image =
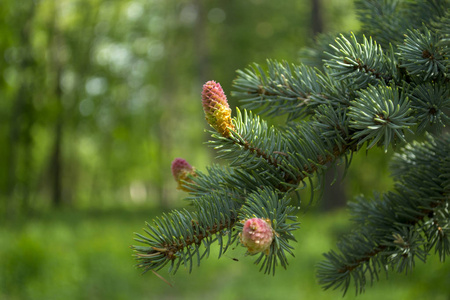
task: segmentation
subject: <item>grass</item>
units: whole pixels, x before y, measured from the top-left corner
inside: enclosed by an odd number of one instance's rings
[[[174,275],[167,274],[166,269],[158,272],[174,285],[169,286],[151,273],[143,275],[134,267],[135,263],[128,245],[133,244],[133,232],[141,232],[145,221],[149,221],[158,212],[138,211],[121,211],[99,212],[66,211],[33,217],[19,224],[0,228],[0,299],[155,299],[212,299],[216,300],[245,299],[341,299],[341,291],[323,291],[315,280],[315,265],[322,257],[321,253],[333,248],[337,237],[348,229],[345,212],[319,214],[309,213],[300,217],[302,228],[297,232],[296,257],[291,257],[288,270],[278,269],[275,276],[259,273],[259,267],[253,264],[253,258],[244,255],[244,249],[239,247],[217,260],[217,250],[213,250],[211,255],[189,274],[182,268]],[[415,272],[407,275],[391,273],[388,281],[384,278],[368,287],[365,294],[359,295],[356,299],[426,299],[441,300],[450,299],[450,267],[448,263],[440,263],[433,254],[425,265],[417,260]],[[344,299],[355,299],[352,289]]]

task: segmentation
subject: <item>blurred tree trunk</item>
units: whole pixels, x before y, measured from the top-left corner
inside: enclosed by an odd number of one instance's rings
[[[325,183],[323,197],[322,201],[320,206],[323,211],[327,211],[337,209],[342,207],[346,205],[346,200],[345,185],[342,179],[343,173],[343,166],[336,166],[336,169],[332,168],[328,170],[325,176]]]
[[[20,37],[20,45],[26,50],[18,68],[22,75],[20,78],[20,84],[13,105],[10,121],[8,150],[6,188],[6,213],[9,218],[14,218],[18,212],[18,203],[24,212],[28,209],[30,189],[31,185],[31,147],[32,149],[31,129],[33,121],[33,108],[31,103],[32,93],[32,76],[36,65],[32,55],[31,30],[35,12],[35,4],[31,3],[27,8],[22,26],[17,29]]]
[[[311,0],[312,9],[311,16],[311,27],[313,36],[317,35],[319,33],[323,32],[323,20],[322,15],[321,0]]]
[[[52,204],[54,208],[62,206],[63,184],[63,159],[62,154],[64,125],[64,109],[62,103],[62,89],[61,85],[62,69],[63,64],[61,55],[63,40],[62,34],[59,30],[58,26],[59,16],[59,1],[55,0],[53,9],[54,13],[54,18],[50,29],[51,37],[49,51],[52,80],[51,79],[56,111],[53,141],[53,145],[50,162],[51,169],[50,177],[52,193]]]
[[[26,101],[29,89],[28,84],[28,78],[24,77],[18,91],[13,105],[10,124],[8,151],[9,156],[8,163],[7,188],[7,200],[6,208],[7,216],[14,218],[14,217],[17,212],[17,205],[15,205],[16,198],[16,193],[18,189],[22,190],[23,187],[18,187],[18,157],[20,156],[21,142],[21,137],[23,133],[21,120],[24,120]],[[22,65],[22,69],[24,70],[28,68],[28,63],[26,60]],[[24,197],[24,201],[28,202]]]
[[[63,163],[61,150],[63,141],[63,122],[61,112],[58,113],[60,114],[58,117],[55,125],[54,134],[53,148],[51,158],[51,179],[52,193],[52,205],[55,207],[60,207],[62,204],[62,189],[63,187],[62,183]],[[59,101],[59,99],[56,100]]]

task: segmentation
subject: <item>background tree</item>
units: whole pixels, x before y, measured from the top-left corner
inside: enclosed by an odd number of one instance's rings
[[[323,32],[329,36],[316,36],[319,46],[312,44],[312,1],[287,1],[253,0],[246,1],[142,0],[100,1],[96,0],[24,1],[2,0],[0,7],[0,240],[0,299],[125,299],[160,298],[217,299],[250,298],[265,299],[332,298],[340,295],[339,291],[322,292],[312,273],[313,267],[351,225],[344,209],[324,212],[318,210],[328,202],[324,198],[316,205],[307,205],[310,185],[299,191],[303,204],[300,212],[301,230],[292,231],[298,243],[293,243],[295,259],[288,259],[289,268],[277,271],[275,278],[254,271],[253,256],[245,256],[246,247],[231,248],[216,261],[220,248],[216,242],[210,249],[212,258],[191,276],[181,267],[175,276],[159,271],[175,288],[146,276],[137,276],[133,257],[123,241],[131,241],[143,220],[150,220],[169,208],[180,207],[184,193],[172,179],[170,164],[175,157],[182,157],[202,172],[212,163],[227,164],[227,159],[214,158],[215,150],[202,144],[209,139],[199,100],[203,84],[211,78],[219,82],[229,96],[236,71],[255,61],[267,72],[266,57],[298,63],[299,55],[306,64],[323,70],[322,58],[329,59],[319,48],[331,50],[338,32],[361,28],[355,17],[353,0],[322,0]],[[419,263],[409,277],[393,274],[359,299],[447,298],[450,266],[439,262],[439,255],[429,255],[426,264]],[[393,189],[393,180],[387,176],[387,155],[382,148],[372,147],[369,152],[354,152],[351,163],[341,184],[347,195],[370,194],[373,189],[383,192]],[[270,126],[283,127],[287,116],[264,117]],[[239,98],[227,97],[234,118]],[[54,205],[54,195],[60,195],[59,206]],[[59,177],[55,176],[55,161],[59,164]],[[329,168],[332,179],[336,176],[333,168]],[[306,44],[309,49],[298,52]],[[57,140],[58,122],[61,129]],[[337,195],[331,190],[331,200]],[[346,297],[353,300],[352,292]]]
[[[290,1],[277,5],[268,1],[229,1],[220,5],[206,1],[117,1],[75,0],[53,1],[6,1],[2,3],[0,27],[2,38],[0,46],[2,72],[0,93],[2,100],[0,129],[5,147],[1,147],[0,160],[1,212],[10,217],[19,216],[24,212],[59,207],[109,207],[131,203],[169,206],[180,197],[174,191],[167,166],[179,150],[191,153],[189,158],[199,165],[205,165],[210,159],[208,150],[201,147],[203,121],[196,117],[202,110],[191,101],[200,91],[202,83],[213,74],[229,88],[235,69],[255,59],[262,61],[269,56],[295,60],[298,50],[311,37],[306,26],[310,23],[308,4]],[[338,5],[331,3],[325,27],[345,22],[339,12],[330,12]],[[191,130],[181,133],[178,129],[189,123]],[[286,47],[286,43],[297,45],[291,48]]]
[[[350,206],[355,229],[338,243],[339,253],[331,250],[319,266],[318,277],[324,288],[341,288],[345,293],[352,281],[358,293],[363,291],[367,282],[377,280],[381,271],[409,272],[417,258],[424,260],[433,249],[443,261],[450,252],[449,225],[449,169],[450,137],[442,131],[449,122],[450,93],[448,68],[449,56],[449,1],[413,2],[357,1],[358,13],[363,24],[361,33],[339,35],[330,45],[313,52],[309,60],[321,59],[323,49],[326,56],[322,69],[270,60],[264,68],[257,64],[238,72],[233,95],[241,99],[244,108],[258,112],[236,110],[236,118],[231,118],[231,110],[223,89],[217,82],[209,81],[203,86],[202,103],[206,119],[213,129],[210,144],[222,158],[230,161],[228,166],[213,165],[204,172],[194,171],[187,162],[174,161],[173,174],[190,196],[186,199],[194,206],[192,210],[175,210],[156,219],[135,239],[145,245],[134,246],[139,268],[156,271],[169,264],[169,272],[175,272],[182,264],[191,271],[193,264],[208,255],[211,244],[216,242],[220,245],[219,257],[235,243],[241,243],[265,273],[274,273],[277,266],[287,267],[287,254],[292,254],[293,231],[298,229],[295,213],[299,208],[298,192],[308,184],[311,191],[323,189],[323,177],[326,170],[342,163],[349,169],[352,153],[379,146],[386,152],[391,148],[398,153],[392,163],[396,183],[392,191],[376,196],[372,201],[360,196]],[[284,126],[269,126],[259,115],[267,118],[284,116]],[[324,35],[318,45],[325,44],[330,38]]]

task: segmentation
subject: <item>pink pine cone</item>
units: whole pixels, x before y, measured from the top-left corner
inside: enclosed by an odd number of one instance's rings
[[[179,158],[175,158],[173,162],[172,161],[171,169],[173,176],[178,183],[178,188],[186,191],[190,191],[182,186],[182,181],[190,181],[192,182],[189,177],[189,175],[193,175],[194,176],[196,175],[195,170],[195,168],[188,163],[185,159]]]
[[[206,115],[212,114],[219,106],[224,106],[229,109],[229,104],[228,104],[226,96],[219,82],[211,81],[206,82],[203,86],[202,97],[202,104],[204,111]]]
[[[245,246],[250,254],[254,254],[264,252],[267,256],[270,250],[270,246],[273,240],[274,236],[274,232],[270,224],[270,220],[266,220],[258,218],[253,218],[245,221],[242,233],[240,235],[240,239],[241,243]]]
[[[226,96],[220,84],[214,81],[209,81],[204,84],[202,92],[202,104],[206,119],[209,124],[220,134],[225,137],[229,137],[230,133],[229,130],[232,129],[234,130],[234,126],[231,119],[231,110],[227,101]]]
[[[171,167],[172,173],[176,181],[177,180],[178,181],[180,177],[183,173],[190,172],[194,169],[193,168],[185,159],[179,158],[175,158],[172,163]]]

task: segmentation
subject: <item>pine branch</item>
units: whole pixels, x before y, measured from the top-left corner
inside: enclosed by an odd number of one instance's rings
[[[238,70],[238,77],[234,82],[234,87],[238,90],[231,94],[242,99],[243,107],[252,110],[261,108],[260,113],[270,116],[277,116],[287,114],[290,121],[311,113],[308,105],[311,100],[309,96],[313,93],[317,95],[325,91],[320,84],[320,74],[314,70],[303,65],[301,66],[290,65],[285,62],[281,63],[273,60],[267,60],[268,72],[265,72],[262,67],[256,64],[244,71]]]
[[[450,254],[450,215],[449,211],[450,199],[450,190],[445,179],[449,177],[448,158],[450,151],[450,134],[436,140],[429,136],[427,142],[407,147],[398,155],[392,166],[397,180],[395,191],[376,197],[373,201],[369,201],[362,197],[350,205],[356,230],[351,234],[342,239],[338,246],[342,255],[332,251],[325,255],[326,260],[319,264],[318,279],[325,289],[332,288],[341,288],[345,294],[353,277],[357,293],[363,291],[368,275],[371,282],[378,278],[379,271],[383,270],[387,271],[389,266],[398,272],[407,272],[413,269],[415,256],[424,262],[428,253],[434,247],[439,254],[442,261]],[[435,170],[439,170],[441,175],[436,175]]]
[[[228,246],[234,242],[237,236],[237,233],[232,233],[231,228],[237,220],[237,215],[238,203],[229,200],[216,193],[211,193],[195,200],[194,205],[198,208],[197,212],[193,213],[186,211],[175,211],[169,214],[165,214],[161,217],[154,220],[152,225],[147,224],[148,229],[144,229],[148,237],[138,233],[135,240],[149,246],[130,246],[136,253],[135,255],[138,262],[137,266],[144,269],[144,273],[150,270],[158,270],[162,268],[170,262],[169,272],[176,273],[181,264],[189,267],[189,272],[192,271],[193,259],[197,257],[197,264],[199,265],[201,259],[209,254],[211,244],[217,239],[221,241],[221,246],[219,256],[227,250]],[[205,248],[203,254],[200,254],[200,247],[202,244]],[[226,242],[223,241],[223,234],[228,238]]]
[[[359,139],[359,145],[369,140],[368,149],[375,145],[383,145],[386,152],[390,145],[395,146],[395,143],[399,140],[406,142],[403,131],[407,130],[411,132],[410,127],[415,125],[406,92],[401,92],[394,86],[386,86],[381,84],[376,87],[371,86],[361,92],[358,92],[359,97],[351,105],[349,115],[351,118],[350,127],[358,130],[352,138]]]
[[[246,171],[262,169],[278,183],[272,186],[281,191],[288,192],[298,187],[300,183],[308,177],[325,168],[327,164],[346,154],[353,144],[351,138],[345,130],[335,131],[342,119],[335,115],[336,119],[330,119],[324,124],[325,119],[322,120],[318,110],[316,114],[319,121],[303,122],[293,127],[289,127],[282,131],[274,127],[268,128],[266,122],[262,121],[257,117],[253,118],[245,112],[243,117],[238,109],[234,124],[235,130],[231,131],[230,136],[226,137],[215,135],[210,143],[219,152],[219,157],[229,159],[232,165],[238,166]],[[338,142],[327,143],[323,136],[328,134],[327,130],[332,132],[333,136]]]
[[[208,143],[218,151],[218,158],[230,159],[230,165],[235,166],[240,166],[247,169],[254,169],[258,168],[264,163],[266,168],[272,168],[274,173],[280,162],[278,157],[283,154],[284,148],[280,132],[273,127],[268,127],[266,122],[262,122],[258,116],[253,117],[251,111],[249,114],[245,111],[243,116],[238,108],[236,118],[234,124],[235,129],[231,131],[229,137],[219,136],[213,133],[211,137],[215,138]],[[259,158],[258,162],[250,158],[250,155]]]
[[[286,126],[269,127],[266,121],[252,111],[238,112],[234,119],[221,85],[211,80],[205,84],[202,94],[202,103],[206,119],[214,131],[209,145],[217,151],[219,157],[229,161],[230,166],[212,166],[204,173],[196,170],[184,161],[178,161],[172,171],[180,189],[190,192],[187,199],[194,210],[174,211],[155,220],[145,231],[148,236],[137,234],[137,241],[146,246],[133,246],[138,264],[144,271],[161,269],[170,263],[169,272],[176,272],[182,264],[191,271],[193,263],[207,257],[214,241],[220,245],[219,257],[234,243],[246,246],[248,255],[257,255],[256,262],[265,273],[274,273],[276,265],[287,266],[287,254],[292,254],[293,230],[298,228],[294,214],[298,207],[291,205],[291,196],[308,181],[314,191],[314,176],[321,177],[325,170],[344,157],[348,168],[350,156],[365,144],[370,148],[376,145],[387,149],[420,137],[418,133],[433,130],[438,133],[450,123],[450,88],[448,84],[449,40],[448,22],[450,11],[445,8],[446,1],[425,1],[418,4],[419,9],[429,9],[423,17],[408,21],[418,13],[407,10],[413,4],[371,0],[360,11],[361,16],[374,24],[365,24],[367,29],[377,26],[374,39],[355,34],[337,37],[329,49],[324,70],[269,60],[266,68],[256,65],[238,73],[234,86],[245,107],[266,116],[287,115]],[[357,229],[338,244],[341,254],[331,250],[320,265],[318,277],[325,288],[341,288],[345,293],[353,280],[358,293],[363,291],[367,281],[379,280],[379,271],[391,268],[399,272],[408,272],[414,267],[415,259],[425,260],[429,252],[435,249],[442,261],[450,254],[449,228],[450,136],[436,136],[423,143],[408,144],[392,163],[396,184],[394,191],[378,196],[371,202],[361,196],[350,206]],[[420,18],[420,25],[412,27]],[[414,134],[407,138],[405,132]],[[373,16],[367,13],[373,8]]]
[[[447,62],[450,54],[450,49],[442,44],[443,37],[436,32],[430,32],[426,27],[422,30],[409,30],[403,45],[399,45],[400,54],[402,57],[402,62],[401,67],[406,68],[409,74],[418,77],[423,81],[427,81],[431,79],[435,79],[440,76],[445,77],[448,70]]]
[[[411,97],[412,101],[412,108],[417,111],[417,117],[419,121],[418,131],[421,132],[427,130],[440,132],[446,125],[450,123],[449,117],[450,107],[450,89],[446,88],[441,85],[428,83],[424,85],[420,85],[416,87]]]
[[[229,118],[214,117],[214,127],[220,134],[213,134],[214,140],[210,143],[219,150],[219,155],[226,157],[231,153],[235,161],[231,165],[239,165],[239,168],[221,168],[217,166],[211,168],[207,175],[188,167],[189,176],[174,175],[181,183],[182,189],[190,191],[192,196],[187,198],[199,212],[192,213],[175,211],[155,221],[153,225],[147,225],[152,231],[144,230],[151,238],[138,234],[137,241],[149,245],[145,247],[139,246],[131,246],[137,252],[138,266],[146,270],[158,270],[171,261],[170,272],[176,272],[180,265],[189,265],[189,272],[192,268],[192,261],[195,255],[199,264],[214,240],[218,241],[221,248],[220,254],[228,248],[230,241],[235,240],[236,235],[230,236],[225,244],[221,237],[223,232],[231,232],[234,227],[239,225],[238,220],[249,216],[242,213],[256,208],[246,204],[257,205],[258,201],[275,199],[273,193],[269,195],[259,190],[262,183],[280,193],[282,203],[274,207],[276,214],[269,217],[262,213],[256,217],[270,219],[277,234],[274,244],[266,258],[259,257],[256,262],[262,261],[266,272],[274,272],[278,259],[284,268],[287,264],[284,252],[291,253],[287,242],[292,239],[288,233],[296,227],[285,223],[294,217],[287,217],[295,208],[287,206],[289,194],[297,188],[302,181],[318,172],[322,172],[329,163],[347,152],[349,147],[344,143],[346,139],[340,136],[341,131],[333,132],[338,134],[341,144],[327,143],[320,134],[335,127],[332,123],[341,119],[328,119],[321,132],[318,121],[304,122],[297,127],[290,127],[282,132],[274,128],[268,129],[266,123],[245,113],[243,118],[239,112],[231,125]],[[200,256],[199,244],[204,244],[206,248],[204,253]],[[238,211],[241,211],[241,217],[236,217]],[[255,193],[260,200],[255,201]],[[222,122],[230,125],[225,127]]]
[[[269,220],[275,233],[274,240],[271,244],[269,254],[260,253],[255,262],[257,264],[262,262],[260,270],[264,269],[264,273],[271,273],[275,276],[275,271],[278,261],[285,270],[288,264],[286,256],[286,252],[293,256],[295,255],[292,251],[293,247],[288,244],[288,241],[296,241],[292,232],[299,228],[299,223],[295,222],[296,217],[292,215],[296,210],[296,208],[288,205],[291,201],[284,195],[280,194],[275,190],[266,189],[268,190],[261,190],[247,198],[246,202],[241,211],[239,216],[241,220],[245,220],[256,217]],[[241,232],[245,222],[237,223],[236,228]],[[293,221],[288,224],[287,221]]]
[[[414,28],[418,28],[424,24],[429,24],[444,15],[449,6],[449,0],[417,1],[396,1],[374,0],[356,0],[355,5],[357,13],[362,25],[362,33],[372,37],[385,48],[390,44],[396,45],[400,43],[408,29]]]
[[[353,33],[348,40],[344,35],[335,39],[336,45],[331,45],[335,53],[328,53],[331,58],[325,62],[325,66],[334,70],[332,76],[336,77],[340,80],[351,79],[356,89],[360,89],[372,84],[376,84],[381,81],[387,84],[393,79],[397,77],[396,62],[392,57],[384,54],[383,49],[370,38],[363,37],[363,44],[358,43],[356,36]]]

